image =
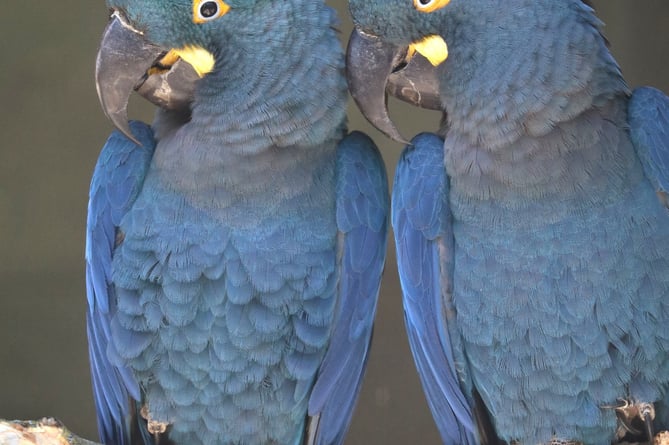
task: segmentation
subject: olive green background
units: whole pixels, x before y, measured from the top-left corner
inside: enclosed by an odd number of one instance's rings
[[[74,431],[94,439],[96,434],[85,339],[84,239],[88,185],[96,158],[111,128],[99,108],[93,78],[94,59],[99,38],[108,16],[103,0],[5,1],[0,14],[0,418],[58,417]],[[404,332],[400,293],[391,243],[382,287],[371,360],[347,444],[437,444],[439,440],[413,367]],[[595,0],[613,50],[631,86],[650,84],[669,92],[669,3],[665,0]],[[391,111],[406,136],[437,127],[438,115],[393,102]],[[382,149],[391,178],[401,148],[367,126],[354,107],[350,107],[350,128],[369,132]],[[151,109],[139,100],[133,100],[130,113],[133,118],[151,119]],[[348,37],[351,27],[344,0],[333,2],[342,17],[342,39]]]

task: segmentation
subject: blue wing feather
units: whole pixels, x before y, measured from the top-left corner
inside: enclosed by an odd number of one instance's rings
[[[392,201],[392,222],[394,228],[398,265],[403,294],[405,319],[411,348],[428,402],[444,444],[477,444],[471,405],[460,386],[457,374],[454,349],[458,347],[457,336],[449,331],[452,313],[449,303],[451,298],[453,239],[448,202],[448,183],[443,163],[443,140],[433,134],[422,134],[415,137],[403,153],[396,172]]]
[[[131,399],[140,400],[140,388],[129,370],[112,364],[106,353],[111,334],[110,320],[114,305],[114,289],[111,279],[112,256],[116,241],[116,231],[121,219],[133,203],[141,187],[155,147],[152,130],[145,124],[133,122],[130,127],[143,145],[139,147],[117,131],[112,134],[103,148],[97,163],[90,188],[87,227],[86,252],[86,279],[88,303],[87,328],[91,369],[99,432],[103,442],[108,444],[125,445],[130,443]]]
[[[643,87],[635,90],[630,100],[628,111],[628,116],[631,138],[635,146],[636,151],[641,161],[645,174],[658,191],[664,193],[669,193],[669,99],[662,91],[649,87]]]
[[[379,153],[371,139],[359,132],[353,132],[339,144],[337,155],[337,223],[339,231],[339,249],[340,267],[339,300],[335,325],[327,352],[321,365],[309,402],[309,415],[318,419],[313,443],[320,445],[341,444],[351,420],[367,361],[378,294],[385,259],[389,202],[387,181],[384,164]]]

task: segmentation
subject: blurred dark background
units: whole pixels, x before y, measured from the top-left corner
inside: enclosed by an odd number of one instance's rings
[[[85,299],[83,255],[88,183],[99,151],[111,128],[99,107],[93,80],[94,56],[108,15],[103,0],[61,0],[57,1],[7,2],[0,13],[0,274],[0,418],[32,419],[52,415],[64,421],[73,431],[90,438],[97,437],[88,368],[85,332]],[[405,337],[394,254],[391,248],[382,288],[372,356],[362,393],[347,444],[438,444],[438,438],[416,376]],[[594,0],[613,50],[631,86],[651,84],[669,93],[669,1]],[[437,126],[438,116],[394,102],[391,110],[406,137]],[[350,128],[369,132],[381,147],[391,176],[401,148],[371,129],[351,105]],[[348,36],[351,26],[344,0],[332,1],[342,17],[342,39]],[[151,121],[151,109],[136,99],[131,105],[131,117]]]

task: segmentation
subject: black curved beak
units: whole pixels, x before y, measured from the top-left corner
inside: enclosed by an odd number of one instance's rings
[[[103,110],[107,116],[119,130],[135,143],[139,143],[133,135],[128,124],[127,107],[130,95],[135,90],[152,103],[166,109],[185,109],[192,100],[196,81],[199,77],[190,65],[180,60],[167,69],[157,70],[155,74],[149,74],[149,70],[159,64],[160,59],[166,54],[166,50],[149,42],[142,34],[125,21],[120,13],[114,12],[104,32],[96,61],[96,86]]]
[[[442,110],[439,94],[439,84],[434,66],[425,58],[417,54],[408,58],[408,48],[390,44],[373,35],[354,29],[350,37],[347,52],[347,78],[350,92],[360,110],[370,123],[389,137],[401,143],[407,143],[389,117],[387,103],[388,94],[419,107],[436,110]]]

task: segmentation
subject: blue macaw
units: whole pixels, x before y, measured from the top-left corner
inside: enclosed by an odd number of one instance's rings
[[[631,93],[608,49],[593,9],[582,0],[349,0],[356,29],[349,42],[348,65],[351,92],[367,118],[390,137],[403,139],[386,112],[387,93],[415,104],[444,112],[439,132],[419,134],[404,151],[398,165],[392,196],[392,215],[407,330],[417,369],[441,436],[445,444],[508,443],[531,445],[550,443],[608,444],[621,440],[646,440],[656,429],[669,427],[669,216],[666,205],[669,188],[669,98],[655,89],[641,88]]]
[[[104,110],[118,128],[104,146],[93,175],[90,193],[86,250],[89,348],[99,431],[105,444],[257,445],[340,444],[349,425],[365,368],[384,259],[389,201],[384,165],[371,139],[360,133],[346,134],[344,56],[335,28],[335,13],[320,0],[154,0],[108,0],[113,16],[104,34],[97,60],[97,88]],[[152,126],[127,120],[127,101],[134,87],[161,107]]]

